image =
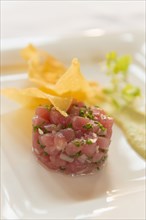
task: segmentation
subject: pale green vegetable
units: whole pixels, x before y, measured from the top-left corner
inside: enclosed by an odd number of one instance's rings
[[[129,143],[133,148],[135,151],[139,153],[142,157],[146,159],[145,137],[146,133],[145,128],[145,115],[139,111],[137,111],[134,109],[130,107],[125,107],[121,110],[123,111],[116,112],[113,116],[117,124],[120,126],[124,133]]]
[[[106,54],[106,60],[107,74],[110,78],[110,86],[103,89],[105,96],[106,101],[101,104],[108,112],[108,113],[112,115],[116,122],[120,127],[123,131],[127,140],[136,152],[144,158],[146,158],[145,137],[145,118],[146,120],[145,113],[138,112],[138,107],[135,102],[137,98],[141,95],[140,89],[134,85],[130,84],[128,81],[129,66],[132,60],[130,56],[126,55],[119,58],[114,51]]]
[[[106,55],[106,59],[107,75],[111,78],[109,87],[104,89],[105,94],[108,94],[108,101],[112,103],[115,107],[116,108],[121,108],[130,104],[133,103],[136,98],[140,96],[140,89],[137,87],[133,85],[128,82],[128,78],[129,64],[130,66],[132,60],[130,56],[129,55],[125,55],[120,57],[118,57],[116,53],[112,51]]]

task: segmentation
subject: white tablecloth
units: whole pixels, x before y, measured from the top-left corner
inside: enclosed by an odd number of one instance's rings
[[[133,0],[126,0],[104,1],[106,0],[98,1],[46,1],[26,1],[28,0],[23,1],[3,0],[1,3],[1,9],[2,13],[1,18],[1,35],[2,39],[25,38],[34,38],[54,36],[70,35],[90,30],[90,33],[94,33],[94,30],[103,30],[107,32],[131,29],[144,29],[144,18],[145,10],[144,12],[145,1],[141,0],[137,1]]]

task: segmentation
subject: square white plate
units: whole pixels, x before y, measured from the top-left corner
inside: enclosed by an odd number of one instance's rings
[[[77,177],[71,177],[48,171],[38,164],[31,151],[31,119],[33,112],[28,110],[20,109],[18,105],[2,96],[1,101],[2,106],[1,113],[1,133],[2,185],[2,219],[99,219],[127,219],[138,220],[145,219],[145,162],[128,144],[121,130],[114,124],[112,141],[106,166],[96,174],[92,175]],[[99,71],[98,61],[103,59],[107,51],[116,50],[119,54],[123,54],[127,53],[132,55],[134,59],[134,64],[131,68],[130,79],[144,91],[144,56],[143,51],[144,37],[144,33],[131,32],[129,33],[121,33],[112,35],[90,36],[85,35],[56,40],[52,42],[39,44],[39,45],[50,53],[64,61],[68,65],[73,57],[78,57],[81,63],[81,69],[88,79],[100,81],[105,84],[108,80],[106,76]],[[27,85],[26,74],[8,74],[1,77],[3,87],[19,87]],[[8,50],[3,49],[2,54],[2,65],[7,66],[23,63],[19,57],[18,48],[12,48]]]

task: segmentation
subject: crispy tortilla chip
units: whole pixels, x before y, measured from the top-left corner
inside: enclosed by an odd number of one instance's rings
[[[96,104],[98,99],[98,97],[103,98],[103,96],[102,87],[97,83],[88,81],[81,72],[80,69],[80,64],[78,60],[79,59],[74,58],[72,61],[72,63],[68,70],[63,74],[57,82],[55,86],[55,90],[58,95],[63,95],[72,96],[72,97],[77,99],[78,100],[84,101],[89,104]]]
[[[66,68],[63,63],[62,63],[55,58],[51,56],[47,53],[41,50],[37,49],[32,45],[29,45],[29,46],[22,50],[21,53],[22,57],[27,61],[28,61],[28,66],[29,78],[31,79],[35,79],[33,78],[49,83],[55,83],[66,70]]]
[[[37,88],[33,88],[19,89],[14,88],[6,89],[2,90],[2,94],[3,94],[9,98],[14,100],[19,103],[25,106],[29,106],[30,107],[35,108],[39,105],[43,105],[47,104],[48,105],[52,104],[62,115],[66,116],[67,114],[66,112],[70,105],[73,99],[77,99],[79,101],[83,101],[89,105],[93,105],[97,103],[97,100],[103,99],[102,88],[94,82],[88,82],[83,75],[80,70],[80,63],[75,57],[72,61],[71,65],[68,69],[59,61],[45,52],[38,49],[31,45],[27,46],[21,53],[23,58],[28,62],[29,71],[28,75],[30,80],[36,84]]]
[[[22,51],[22,53],[23,57],[27,60],[29,60],[29,76],[30,80],[36,84],[40,89],[41,90],[52,95],[64,97],[72,97],[81,101],[85,101],[89,102],[93,104],[95,103],[95,98],[103,96],[99,93],[101,93],[101,88],[100,90],[98,85],[94,83],[88,82],[80,71],[80,65],[77,59],[74,58],[70,67],[66,70],[65,66],[59,61],[54,58],[50,56],[45,52],[37,49],[31,45],[30,45]]]
[[[55,86],[55,89],[60,95],[65,93],[79,91],[85,91],[87,90],[89,86],[88,82],[81,73],[80,70],[80,65],[77,59],[75,57],[72,61],[72,63],[68,70],[63,74],[57,82]]]
[[[32,79],[33,82],[40,86],[40,89],[47,93],[63,97],[72,97],[79,100],[84,101],[89,97],[95,96],[95,93],[93,89],[93,86],[94,85],[95,88],[95,82],[92,86],[91,83],[88,82],[80,71],[80,64],[76,58],[74,58],[71,65],[68,69],[60,78],[55,85],[50,83],[45,82],[41,80],[36,79]]]
[[[39,52],[36,51],[38,51],[37,48],[36,48],[32,45],[31,44],[29,45],[21,51],[21,56],[22,56],[24,60],[28,61]]]
[[[73,98],[63,98],[55,96],[50,95],[43,92],[37,88],[30,88],[22,89],[11,88],[7,89],[3,89],[2,91],[2,95],[3,94],[9,98],[25,106],[28,106],[34,108],[38,106],[38,105],[42,105],[46,104],[50,105],[52,104],[62,115],[67,116],[67,114],[66,112],[70,105],[71,105],[72,99]]]

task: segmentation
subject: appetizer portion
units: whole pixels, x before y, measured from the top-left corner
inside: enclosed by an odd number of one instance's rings
[[[107,157],[108,149],[110,144],[112,132],[113,119],[107,116],[103,109],[105,109],[108,114],[112,116],[117,124],[123,131],[127,140],[136,152],[144,158],[146,158],[145,143],[145,113],[139,112],[138,109],[137,99],[141,96],[140,88],[133,84],[129,79],[129,69],[131,62],[131,58],[129,55],[119,56],[113,51],[107,54],[103,66],[107,75],[109,82],[106,86],[94,81],[90,81],[86,79],[80,68],[80,61],[76,58],[72,59],[70,66],[68,68],[60,61],[50,55],[46,52],[34,47],[33,45],[30,45],[22,50],[21,54],[28,64],[28,79],[31,86],[24,88],[7,88],[2,90],[2,94],[26,107],[35,110],[35,115],[33,118],[33,151],[39,161],[47,167],[53,170],[73,175],[92,173],[96,170],[101,168]],[[98,105],[101,107],[94,107]]]
[[[107,158],[108,150],[111,140],[113,120],[112,118],[107,116],[103,109],[93,106],[88,107],[83,104],[85,103],[74,101],[71,105],[67,111],[68,116],[66,117],[64,116],[52,106],[41,106],[36,109],[34,118],[33,119],[33,149],[34,153],[38,159],[42,163],[48,168],[54,170],[62,172],[66,174],[77,175],[83,174],[92,173],[101,168]]]

